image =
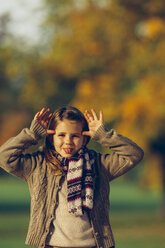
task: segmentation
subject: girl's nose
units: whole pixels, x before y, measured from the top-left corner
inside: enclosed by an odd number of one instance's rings
[[[65,140],[66,145],[67,144],[71,144],[72,142],[72,140],[70,136],[67,136]]]

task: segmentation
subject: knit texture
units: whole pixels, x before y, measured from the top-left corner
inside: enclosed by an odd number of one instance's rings
[[[44,158],[44,152],[39,150],[33,153],[25,152],[25,149],[37,143],[39,137],[43,137],[46,132],[41,126],[37,126],[36,131],[27,128],[23,129],[17,136],[10,139],[0,147],[0,166],[9,173],[27,181],[29,187],[31,198],[31,208],[29,228],[26,240],[27,245],[39,248],[44,248],[51,224],[55,217],[58,204],[58,197],[60,189],[60,181],[62,180],[63,176],[61,172],[55,176],[52,173]],[[94,204],[92,209],[89,213],[89,220],[92,227],[93,233],[96,243],[97,248],[101,247],[108,248],[115,245],[109,217],[109,192],[109,181],[110,181],[124,174],[136,166],[140,162],[143,157],[144,153],[141,148],[129,139],[118,134],[115,130],[106,131],[100,128],[94,138],[104,147],[109,147],[111,151],[109,154],[102,154],[96,153],[97,162],[94,167]]]
[[[32,124],[31,122],[30,130],[34,132],[36,140],[38,140],[46,136],[46,129],[38,122],[33,119]]]
[[[68,212],[67,195],[67,179],[65,178],[64,177],[60,184],[61,190],[59,191],[58,198],[58,202],[59,202],[58,206],[56,210],[56,215],[52,223],[49,234],[50,240],[47,240],[47,244],[48,244],[54,247],[78,247],[92,247],[96,245],[94,237],[92,228],[89,222],[88,214],[85,210],[83,215],[81,216],[76,216]]]

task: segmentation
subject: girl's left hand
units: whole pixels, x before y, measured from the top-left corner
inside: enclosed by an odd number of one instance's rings
[[[94,109],[91,109],[91,114],[87,109],[84,114],[84,115],[88,123],[89,131],[86,131],[82,132],[82,135],[86,135],[92,137],[93,137],[100,126],[104,123],[103,119],[103,115],[102,111],[100,111],[100,115],[99,118],[98,118],[96,113]]]

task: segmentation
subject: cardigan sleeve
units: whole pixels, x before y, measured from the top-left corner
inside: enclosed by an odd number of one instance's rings
[[[24,151],[28,148],[33,145],[36,145],[40,139],[46,135],[46,130],[37,122],[33,120],[30,128],[31,129],[25,128],[16,136],[11,138],[5,143],[0,147],[0,167],[9,173],[18,177],[26,181],[28,177],[35,168],[37,165],[38,160],[42,158],[39,156],[39,152],[31,153],[33,154],[28,153],[24,153]]]
[[[109,147],[111,152],[108,154],[101,154],[101,166],[104,166],[109,175],[109,179],[112,180],[124,174],[128,171],[132,169],[134,167],[143,159],[144,153],[142,149],[135,143],[131,140],[119,134],[113,129],[109,131],[107,131],[103,124],[97,131],[94,136],[93,139],[98,142],[103,146],[105,147]]]

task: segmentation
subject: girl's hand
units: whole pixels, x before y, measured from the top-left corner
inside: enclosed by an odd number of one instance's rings
[[[42,127],[46,129],[47,131],[47,135],[48,134],[53,134],[56,132],[53,130],[48,130],[47,129],[48,127],[49,122],[52,116],[52,113],[50,113],[50,109],[48,107],[47,111],[46,108],[43,108],[39,113],[38,111],[34,118],[35,122],[36,120],[41,126],[42,124]]]
[[[103,115],[102,111],[100,111],[100,115],[99,118],[98,118],[94,109],[91,109],[91,113],[90,114],[88,110],[85,111],[84,115],[88,123],[89,129],[89,131],[86,131],[82,132],[82,135],[86,135],[92,137],[93,137],[100,126],[104,123],[103,120]]]

